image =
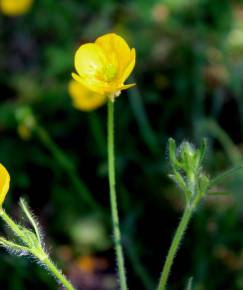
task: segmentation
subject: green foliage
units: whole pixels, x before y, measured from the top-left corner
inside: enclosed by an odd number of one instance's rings
[[[197,145],[205,135],[209,141],[205,165],[208,172],[214,176],[231,166],[241,165],[242,159],[243,115],[243,89],[242,1],[217,0],[129,1],[114,1],[43,0],[34,2],[32,9],[25,15],[13,18],[0,14],[0,134],[0,160],[9,170],[12,178],[11,191],[6,202],[9,211],[17,216],[17,201],[21,195],[30,201],[53,247],[53,253],[59,262],[67,265],[65,271],[81,290],[84,276],[96,281],[95,285],[85,285],[87,289],[117,289],[114,281],[113,252],[111,244],[111,232],[107,176],[106,153],[106,108],[102,108],[91,114],[77,111],[72,107],[67,88],[73,69],[73,54],[81,43],[92,41],[101,34],[114,31],[124,36],[132,47],[137,48],[137,62],[134,78],[137,86],[116,100],[116,156],[118,196],[128,271],[127,275],[131,289],[152,289],[157,282],[163,261],[183,207],[184,203],[171,180],[166,178],[169,171],[166,156],[167,140],[170,135],[179,143],[186,139]],[[171,290],[183,289],[186,284],[185,277],[193,275],[193,290],[243,289],[242,268],[243,236],[241,223],[243,210],[242,171],[237,173],[214,186],[212,192],[227,192],[227,195],[210,195],[204,205],[195,214],[184,240],[183,251],[179,251],[169,283]],[[56,289],[52,279],[34,266],[17,258],[10,258],[1,252],[0,274],[1,288],[13,290],[32,289]],[[23,141],[17,130],[20,121],[15,114],[23,107],[29,107],[41,131],[31,131],[31,138]],[[65,166],[73,169],[81,180],[84,191],[88,190],[98,205],[99,210],[85,202],[79,184],[68,176]],[[94,222],[101,234],[90,245],[80,248],[84,243],[78,236],[78,232],[84,232]],[[89,256],[95,264],[95,269],[84,273],[83,258]],[[175,173],[178,184],[183,187],[184,176]],[[183,150],[193,149],[189,142]],[[194,154],[196,167],[198,158]],[[145,267],[141,269],[140,260]]]

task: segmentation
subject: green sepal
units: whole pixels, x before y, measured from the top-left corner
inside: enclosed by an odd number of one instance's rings
[[[185,195],[185,196],[187,203],[190,199],[191,193],[188,191],[187,186],[183,178],[179,172],[175,170],[174,173],[175,174],[170,174],[168,175],[178,186],[183,192]]]
[[[22,231],[24,234],[24,238],[22,238],[23,241],[26,245],[27,246],[31,249],[34,248],[38,248],[40,247],[40,243],[35,233],[28,229],[24,228],[23,227]]]
[[[178,160],[176,154],[176,143],[174,139],[173,138],[169,138],[168,143],[169,152],[169,156],[172,167],[177,169],[182,167],[182,165]]]
[[[208,188],[210,181],[208,177],[204,174],[201,174],[198,178],[198,183],[199,189],[198,187],[200,195],[202,196],[206,194],[208,190]]]

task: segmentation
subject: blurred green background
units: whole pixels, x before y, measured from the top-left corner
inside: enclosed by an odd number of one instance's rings
[[[89,113],[73,109],[67,89],[73,67],[73,58],[75,51],[82,43],[94,41],[98,36],[110,32],[115,32],[123,36],[131,46],[137,49],[137,65],[132,77],[138,86],[124,93],[116,100],[116,155],[118,196],[126,260],[128,281],[131,289],[155,289],[172,236],[180,218],[184,204],[181,194],[167,177],[170,170],[166,145],[168,137],[174,137],[179,142],[187,139],[198,145],[202,137],[207,136],[209,145],[204,169],[212,176],[242,162],[243,118],[243,1],[215,0],[138,0],[134,1],[96,0],[79,1],[75,0],[36,0],[25,15],[10,17],[0,11],[0,159],[11,174],[11,191],[4,205],[15,218],[19,218],[18,200],[20,196],[25,197],[39,219],[46,237],[46,244],[53,257],[78,289],[95,290],[111,290],[118,289],[115,273],[116,269],[111,230],[106,157],[106,106]],[[184,289],[189,277],[194,277],[194,290],[208,290],[217,289],[232,290],[243,289],[243,171],[221,183],[218,190],[228,192],[224,195],[207,197],[195,214],[181,246],[171,273],[168,290]],[[55,281],[37,265],[27,259],[11,256],[2,250],[0,256],[0,288],[10,290],[39,289],[57,289]],[[86,200],[84,194],[89,192],[102,210],[102,216],[96,205]]]

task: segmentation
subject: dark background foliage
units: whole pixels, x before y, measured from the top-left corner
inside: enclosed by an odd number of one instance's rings
[[[131,289],[155,289],[172,236],[180,218],[184,204],[183,198],[178,190],[167,177],[170,171],[166,147],[168,137],[172,136],[179,142],[188,140],[198,145],[205,135],[208,139],[209,146],[204,170],[211,176],[242,162],[243,114],[243,2],[224,0],[159,0],[115,1],[42,0],[35,2],[28,14],[14,18],[0,15],[0,160],[8,169],[11,175],[11,190],[4,207],[15,217],[19,218],[18,200],[21,195],[25,197],[39,218],[47,239],[47,245],[53,257],[79,289],[94,290],[116,289],[115,266],[110,222],[106,156],[106,106],[90,113],[80,112],[72,107],[67,88],[73,69],[73,54],[80,44],[93,41],[96,37],[109,32],[120,33],[137,51],[137,65],[132,77],[137,84],[135,88],[123,93],[116,101],[116,155],[118,197],[126,259],[128,281]],[[218,189],[228,194],[207,197],[195,213],[177,257],[170,277],[168,290],[184,289],[189,277],[194,277],[194,290],[230,289],[243,289],[243,235],[242,228],[243,218],[242,171],[221,183]],[[0,268],[1,289],[19,290],[28,289],[57,289],[55,281],[31,261],[9,255],[2,250]],[[23,125],[17,116],[30,108],[39,126],[32,130],[30,139],[24,140],[18,132]],[[89,206],[83,198],[83,191],[88,190],[108,215],[101,216],[93,206]]]

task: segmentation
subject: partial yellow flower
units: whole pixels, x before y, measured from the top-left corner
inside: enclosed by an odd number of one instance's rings
[[[74,107],[80,110],[85,111],[90,111],[94,110],[103,105],[106,103],[107,99],[106,95],[102,94],[99,94],[90,90],[86,87],[80,83],[74,80],[69,81],[68,89],[69,93],[72,99]]]
[[[2,207],[2,205],[5,199],[7,193],[9,189],[10,181],[10,177],[8,172],[5,167],[1,164],[0,165],[0,207]]]
[[[24,14],[29,11],[29,10],[33,3],[33,0],[0,0],[0,12],[8,16],[16,16]]]
[[[77,51],[75,55],[75,67],[78,74],[74,73],[72,75],[74,79],[89,89],[97,93],[105,95],[111,98],[119,95],[121,90],[128,89],[136,84],[123,85],[135,67],[136,53],[134,48],[130,49],[125,40],[121,37],[114,33],[109,33],[97,38],[95,42],[82,45]]]

